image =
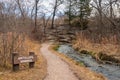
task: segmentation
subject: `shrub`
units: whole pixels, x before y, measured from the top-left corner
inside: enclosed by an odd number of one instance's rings
[[[56,45],[52,48],[56,51],[57,51],[60,46],[58,45]]]
[[[29,51],[30,52],[32,49],[34,52],[34,47],[31,42],[29,38],[23,33],[11,32],[7,32],[9,33],[4,33],[0,34],[0,67],[3,68],[7,69],[11,68],[11,53],[16,52],[20,54],[18,55],[27,55]]]

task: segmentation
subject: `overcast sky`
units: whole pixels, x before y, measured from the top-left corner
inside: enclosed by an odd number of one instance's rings
[[[40,0],[39,3],[43,5],[48,9],[51,9],[53,7],[55,0]],[[35,1],[36,0],[19,0],[25,2],[27,5],[28,6],[34,5]],[[0,0],[2,2],[15,2],[15,0]],[[63,5],[62,5],[58,8],[62,10],[66,7]]]
[[[44,12],[48,14],[49,16],[53,11],[53,7],[55,0],[40,0],[39,6],[40,5],[42,6],[40,7],[39,7],[39,11],[42,12]],[[26,2],[24,3],[28,6],[27,7],[32,9],[33,5],[35,4],[35,0],[19,0],[24,2]],[[58,9],[58,13],[57,14],[61,13],[59,12],[64,13],[65,8],[65,4],[61,4],[63,5],[60,5]],[[15,0],[0,0],[0,1],[5,2],[15,2]],[[118,12],[118,11],[115,10],[115,7],[114,9],[117,15],[120,15]],[[104,1],[105,0],[103,0],[103,1]],[[46,11],[46,9],[47,9],[47,10]]]
[[[39,17],[39,12],[43,12],[47,14],[47,16],[51,15],[51,14],[53,11],[54,1],[56,0],[40,0],[39,3],[38,7],[39,5],[40,7],[39,8],[38,15]],[[25,4],[27,9],[28,8],[31,10],[35,4],[35,0],[19,0],[25,3],[23,4]],[[59,15],[60,13],[64,14],[65,6],[63,3],[62,5],[61,5],[58,7],[58,11],[56,15]],[[11,2],[9,3],[13,2],[11,3],[16,3],[15,0],[0,0],[2,2]]]

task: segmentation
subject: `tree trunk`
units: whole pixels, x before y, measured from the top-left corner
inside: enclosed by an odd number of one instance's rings
[[[57,6],[57,2],[59,1],[56,0],[53,13],[52,21],[51,25],[51,29],[55,28],[54,27],[54,21],[56,13]]]
[[[38,0],[35,0],[35,26],[34,24],[35,28],[34,26],[34,32],[37,32],[37,8]]]
[[[110,4],[109,2],[110,6],[110,17],[112,20],[113,16],[113,9],[112,4],[112,0],[110,0]]]

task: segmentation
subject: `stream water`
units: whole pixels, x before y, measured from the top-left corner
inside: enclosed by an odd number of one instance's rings
[[[58,52],[62,53],[79,62],[83,62],[85,65],[85,66],[94,71],[98,73],[102,73],[104,76],[108,78],[108,80],[120,80],[120,66],[105,64],[101,64],[97,63],[95,59],[94,59],[89,55],[82,55],[84,54],[79,55],[77,51],[76,51],[69,45],[60,45],[59,49],[58,47]]]

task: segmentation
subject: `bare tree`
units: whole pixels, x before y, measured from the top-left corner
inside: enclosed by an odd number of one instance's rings
[[[99,15],[99,20],[100,26],[103,25],[102,19],[103,17],[102,11],[103,9],[102,4],[102,0],[93,0],[94,2],[93,4],[92,2],[92,7],[96,9]]]
[[[57,9],[63,2],[63,0],[55,0],[55,4],[53,8],[53,14],[52,18],[51,29],[55,28],[54,27],[54,20],[56,15]]]
[[[37,32],[37,18],[38,10],[38,6],[39,0],[35,0],[35,23],[34,32]]]
[[[23,18],[23,21],[25,17],[24,13],[24,9],[22,7],[21,2],[22,4],[21,0],[15,0],[19,8],[21,14]]]
[[[46,28],[51,17],[51,14],[50,16],[46,18],[46,14],[44,12],[42,17],[43,21],[44,34],[46,34]]]

